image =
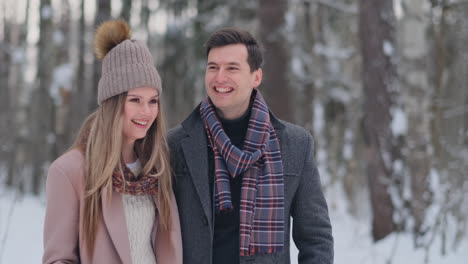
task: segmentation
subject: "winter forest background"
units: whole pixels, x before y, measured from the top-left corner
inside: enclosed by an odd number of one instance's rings
[[[45,204],[45,181],[48,165],[68,148],[85,116],[96,108],[96,91],[101,64],[94,58],[92,45],[94,30],[99,23],[110,18],[122,18],[130,22],[134,38],[146,41],[150,47],[163,80],[163,102],[169,128],[181,122],[204,96],[205,41],[210,33],[223,26],[238,26],[253,32],[266,47],[264,81],[260,88],[273,112],[281,118],[305,126],[316,139],[316,156],[334,227],[336,263],[466,263],[468,254],[468,0],[252,0],[248,1],[198,0],[0,0],[0,263],[39,263],[42,247],[42,227]],[[18,246],[31,244],[39,258],[32,261],[15,261],[25,254],[15,247],[16,240]]]

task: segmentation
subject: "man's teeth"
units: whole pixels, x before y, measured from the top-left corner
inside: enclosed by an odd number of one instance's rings
[[[147,121],[143,121],[133,120],[134,123],[141,125],[147,125],[148,122]]]
[[[232,88],[224,88],[216,87],[215,90],[220,93],[224,93],[231,92],[232,90]]]

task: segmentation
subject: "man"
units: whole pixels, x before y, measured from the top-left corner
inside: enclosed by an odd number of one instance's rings
[[[250,33],[235,28],[226,28],[212,34],[206,44],[207,64],[205,75],[205,84],[208,97],[198,105],[189,117],[180,125],[169,132],[169,144],[171,151],[171,162],[174,175],[174,189],[179,210],[183,241],[184,263],[216,264],[241,263],[290,263],[290,219],[293,218],[293,239],[299,250],[299,263],[333,263],[333,241],[327,206],[321,188],[319,176],[313,156],[313,144],[311,136],[305,129],[278,119],[273,116],[257,88],[262,80],[262,49]]]

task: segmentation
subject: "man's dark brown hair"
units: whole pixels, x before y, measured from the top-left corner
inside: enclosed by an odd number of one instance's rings
[[[250,71],[253,72],[257,70],[263,66],[263,49],[260,43],[247,31],[236,28],[231,27],[221,29],[215,32],[210,36],[205,45],[206,49],[206,53],[207,57],[212,48],[221,47],[233,44],[243,44],[247,47],[248,55],[247,61],[250,67]]]

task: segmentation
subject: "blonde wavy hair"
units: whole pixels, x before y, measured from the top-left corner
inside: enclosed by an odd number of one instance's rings
[[[84,208],[81,227],[88,251],[93,256],[98,223],[102,215],[101,201],[104,189],[110,196],[112,192],[112,176],[116,168],[122,171],[125,165],[122,158],[123,126],[123,113],[127,93],[123,93],[105,100],[97,110],[88,116],[83,123],[78,135],[71,149],[79,149],[84,155],[85,166],[84,193]],[[159,111],[158,116],[149,129],[145,137],[136,141],[134,148],[143,166],[142,174],[149,174],[154,177],[158,177],[158,191],[156,198],[160,229],[168,230],[172,229],[171,216],[171,198],[172,184],[169,161],[169,156],[166,135],[166,128],[163,116],[161,104],[158,104]],[[155,168],[158,173],[152,175],[149,173]]]

